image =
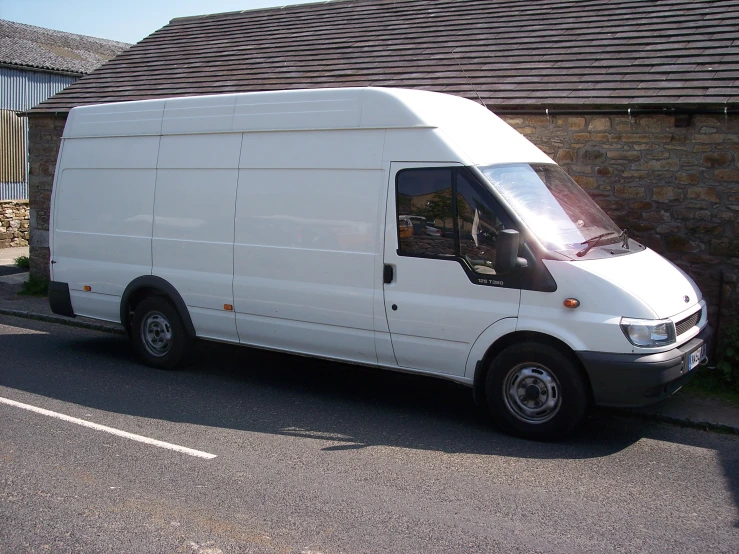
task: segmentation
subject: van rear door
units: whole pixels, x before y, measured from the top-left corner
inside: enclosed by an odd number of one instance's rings
[[[519,315],[520,289],[506,288],[503,279],[494,274],[495,242],[498,231],[507,226],[506,218],[482,186],[460,164],[392,163],[391,167],[386,218],[384,264],[384,293],[385,309],[393,348],[398,366],[444,374],[463,375],[471,346],[483,331],[498,320]],[[414,224],[423,219],[426,225]]]
[[[64,138],[54,185],[53,214],[51,221],[52,276],[55,281],[68,283],[74,314],[110,321],[120,321],[120,299],[127,285],[136,277],[151,274],[151,232],[159,136],[125,137]]]

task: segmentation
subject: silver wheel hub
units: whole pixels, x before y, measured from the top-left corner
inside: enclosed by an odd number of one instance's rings
[[[503,382],[503,398],[510,413],[523,422],[534,424],[543,423],[553,418],[559,410],[561,406],[560,385],[554,374],[545,366],[530,362],[517,365],[510,370]]]
[[[155,311],[147,313],[141,328],[141,335],[142,341],[146,349],[151,355],[159,357],[166,355],[170,350],[172,342],[172,331],[170,323],[162,313]]]

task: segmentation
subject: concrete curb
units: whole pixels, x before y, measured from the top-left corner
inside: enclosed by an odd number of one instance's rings
[[[0,314],[52,323],[56,323],[85,329],[122,335],[125,335],[125,330],[108,325],[91,323],[83,321],[79,321],[61,316],[43,314],[32,312],[17,310],[12,310],[0,308]]]
[[[627,418],[665,423],[681,427],[730,434],[739,435],[739,428],[731,425],[710,422],[694,421],[689,418],[681,418],[668,415],[653,413],[643,413],[627,411],[611,412]]]

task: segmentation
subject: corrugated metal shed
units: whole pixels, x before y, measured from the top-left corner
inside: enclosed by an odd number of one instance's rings
[[[22,70],[5,67],[0,67],[0,110],[26,111],[60,91],[77,80],[80,76],[69,76],[45,72]]]
[[[15,113],[21,111],[26,111],[73,83],[78,77],[35,71],[22,70],[5,67],[0,67],[0,200],[28,199],[27,163],[26,158],[28,134],[28,127],[26,118],[18,118]]]
[[[26,179],[26,164],[25,121],[17,117],[14,112],[7,110],[0,110],[0,182],[4,184],[23,184]],[[17,199],[20,192],[16,186],[13,191],[6,191],[4,186],[0,199]]]

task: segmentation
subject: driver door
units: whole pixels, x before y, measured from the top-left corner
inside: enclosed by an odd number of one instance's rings
[[[495,237],[507,218],[481,184],[459,164],[392,163],[386,217],[384,262],[385,266],[384,303],[394,354],[399,367],[453,375],[463,375],[470,349],[482,332],[499,319],[517,317],[520,303],[520,288],[506,288],[504,278],[494,275]]]

